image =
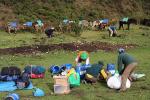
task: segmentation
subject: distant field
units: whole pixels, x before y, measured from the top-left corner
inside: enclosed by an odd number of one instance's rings
[[[135,57],[139,63],[139,65],[136,70],[136,72],[141,73],[145,73],[146,77],[138,81],[133,83],[132,86],[127,92],[123,93],[119,93],[115,90],[108,89],[105,83],[98,83],[95,85],[86,84],[81,84],[81,86],[73,89],[71,93],[67,95],[56,95],[52,94],[53,90],[53,80],[49,72],[48,71],[49,66],[53,64],[62,65],[60,64],[68,63],[72,63],[74,66],[74,60],[76,56],[76,52],[66,51],[61,50],[59,51],[55,50],[48,53],[41,53],[29,55],[1,55],[0,58],[0,68],[4,66],[14,65],[19,66],[23,70],[24,66],[29,64],[42,65],[46,67],[47,69],[46,75],[44,79],[32,79],[33,85],[44,90],[46,94],[46,96],[38,98],[32,96],[32,91],[30,90],[18,90],[13,92],[20,94],[21,98],[21,100],[121,100],[150,100],[150,77],[149,73],[150,69],[150,60],[149,62],[150,56],[150,28],[146,27],[140,29],[138,28],[142,26],[135,26],[133,29],[132,27],[130,31],[118,31],[118,34],[122,36],[120,37],[113,37],[109,38],[108,36],[108,32],[106,31],[99,32],[97,31],[86,31],[82,33],[81,37],[73,37],[72,35],[64,34],[57,35],[53,38],[49,39],[46,38],[45,34],[41,34],[25,33],[17,33],[16,35],[12,34],[10,35],[4,32],[0,32],[0,48],[17,47],[26,45],[37,44],[51,44],[55,43],[84,41],[97,41],[113,43],[117,43],[130,44],[130,43],[139,45],[139,47],[133,49],[127,50],[127,52]],[[100,60],[104,61],[105,66],[105,68],[107,63],[115,63],[116,65],[117,57],[117,51],[115,52],[108,52],[100,50],[101,51],[95,52],[91,52],[90,55],[91,64],[96,63]],[[0,96],[1,100],[9,93],[5,92],[4,93],[0,93]]]

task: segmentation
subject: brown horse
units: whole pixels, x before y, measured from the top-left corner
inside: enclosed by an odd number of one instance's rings
[[[59,30],[63,33],[67,33],[65,32],[70,33],[72,31],[72,27],[75,22],[76,21],[68,21],[68,23],[62,23],[62,21],[59,25]]]
[[[36,21],[34,24],[33,22],[33,27],[36,33],[37,32],[41,32],[41,33],[45,31],[46,28],[50,26],[49,23],[43,23],[42,25],[38,25],[38,23]]]
[[[35,22],[34,24],[33,22],[33,27],[36,33],[37,32],[42,32],[40,33],[44,32],[44,24],[40,25],[39,26],[37,22]]]
[[[110,20],[106,23],[103,23],[99,20],[94,21],[92,27],[93,28],[97,28],[101,30],[106,29],[104,28],[110,25],[113,25],[117,23],[117,19],[115,18],[114,18]]]

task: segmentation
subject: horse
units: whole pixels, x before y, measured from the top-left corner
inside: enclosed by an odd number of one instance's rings
[[[76,22],[74,21],[69,20],[65,22],[63,21],[64,22],[60,22],[59,26],[59,30],[63,33],[68,32],[69,34],[72,30],[72,25]]]
[[[124,31],[124,24],[128,25],[127,26],[127,30],[131,29],[130,28],[130,24],[132,23],[137,24],[137,20],[132,18],[131,18],[127,20],[120,20],[119,23],[119,31],[122,27]]]
[[[88,26],[92,26],[90,22],[86,20],[82,20],[78,22],[80,23],[78,24],[82,29],[86,29],[90,27]]]
[[[102,20],[97,20],[93,22],[92,28],[96,27],[100,30],[106,29],[104,28],[109,25],[109,20],[108,19],[104,19]]]
[[[26,30],[31,31],[33,30],[32,22],[26,22],[22,24],[17,24],[17,30],[26,31]],[[30,23],[30,24],[29,25],[29,23]]]
[[[144,19],[139,22],[143,25],[150,26],[150,19]]]
[[[6,27],[6,31],[9,33],[13,32],[16,33],[18,29],[18,25],[17,22],[9,22]]]
[[[36,33],[37,32],[42,32],[40,33],[44,32],[44,24],[40,25],[36,22],[33,23],[33,27]]]

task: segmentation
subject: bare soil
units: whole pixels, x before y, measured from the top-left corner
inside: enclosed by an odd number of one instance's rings
[[[38,45],[26,46],[11,48],[0,49],[0,54],[13,54],[11,55],[16,54],[32,54],[38,52],[42,52],[44,53],[55,50],[61,50],[72,51],[81,50],[85,50],[89,52],[94,52],[99,50],[110,51],[114,51],[118,49],[119,48],[129,49],[137,47],[137,45],[133,44],[113,44],[102,42],[86,42],[82,43],[62,43],[58,44],[42,45]]]

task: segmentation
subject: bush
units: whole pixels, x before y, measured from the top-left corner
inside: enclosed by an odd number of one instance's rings
[[[82,28],[78,25],[77,21],[76,23],[73,23],[72,26],[72,30],[75,34],[76,36],[80,36],[81,34]]]

